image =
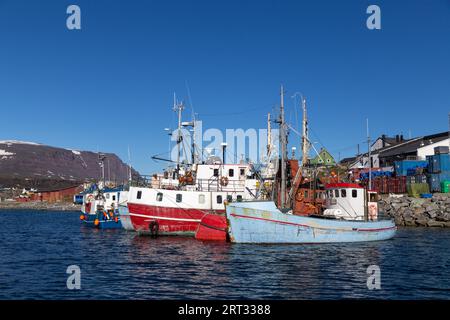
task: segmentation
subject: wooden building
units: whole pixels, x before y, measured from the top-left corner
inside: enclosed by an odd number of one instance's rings
[[[36,192],[32,195],[31,194],[30,200],[35,201],[44,201],[52,203],[53,202],[73,202],[74,195],[79,193],[83,190],[83,186],[79,185],[71,186],[63,188],[51,189],[41,189]]]

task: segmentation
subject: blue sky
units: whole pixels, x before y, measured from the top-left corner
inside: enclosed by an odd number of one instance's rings
[[[166,152],[168,148],[168,137],[163,128],[176,126],[176,117],[171,108],[174,90],[187,104],[186,119],[190,116],[192,106],[206,128],[264,128],[266,113],[272,111],[279,103],[279,85],[285,84],[287,117],[295,125],[294,100],[289,97],[297,91],[304,94],[308,101],[312,140],[327,147],[337,158],[354,155],[358,143],[364,148],[366,117],[370,120],[371,136],[400,134],[418,136],[447,130],[450,107],[450,0],[416,1],[234,1],[144,1],[54,0],[42,1],[0,0],[0,140],[9,139],[24,140],[82,150],[114,152],[127,161],[127,147],[131,149],[133,165],[142,173],[149,173],[162,168],[166,164],[153,162],[149,156]],[[81,7],[82,30],[69,31],[66,27],[66,9],[72,3]],[[366,9],[372,3],[381,7],[381,30],[367,30],[366,25]],[[291,142],[296,143],[299,139],[291,134]]]

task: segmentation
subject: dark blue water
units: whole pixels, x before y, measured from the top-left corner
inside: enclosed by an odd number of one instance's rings
[[[410,299],[450,299],[450,229],[401,229],[393,240],[374,243],[311,245],[245,245],[196,241],[190,238],[162,237],[156,239],[144,237],[120,230],[105,231],[86,228],[79,223],[79,213],[0,211],[0,299],[242,299],[332,299],[355,298]],[[66,270],[69,265],[78,265],[81,269],[81,290],[69,290],[66,286],[67,277]],[[369,265],[378,265],[381,269],[381,290],[368,290],[366,269]]]

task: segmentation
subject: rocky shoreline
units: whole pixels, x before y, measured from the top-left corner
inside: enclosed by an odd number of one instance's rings
[[[388,216],[394,219],[397,226],[406,226],[413,227],[417,226],[422,227],[443,227],[450,228],[450,196],[447,194],[435,194],[429,199],[416,198],[405,196],[391,196],[380,201],[379,206],[380,211],[382,211]]]
[[[81,211],[81,205],[77,205],[72,203],[58,202],[54,203],[50,203],[43,201],[32,201],[24,202],[6,201],[2,201],[0,204],[0,210],[29,210],[52,211]]]

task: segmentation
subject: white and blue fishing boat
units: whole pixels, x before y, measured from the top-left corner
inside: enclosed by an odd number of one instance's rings
[[[226,208],[229,235],[231,242],[242,243],[325,243],[358,242],[386,240],[394,237],[397,228],[392,220],[379,220],[378,209],[376,205],[376,201],[368,202],[368,206],[364,205],[366,196],[376,200],[376,192],[369,192],[359,185],[342,183],[327,186],[327,208],[322,215],[308,216],[295,215],[290,212],[283,212],[277,208],[273,201],[257,201],[230,203]]]
[[[119,187],[114,189],[97,189],[92,193],[85,194],[82,209],[83,214],[79,217],[83,223],[91,227],[102,229],[120,229],[122,226],[118,208],[119,198],[123,188]]]
[[[302,96],[303,123],[302,142],[302,167],[297,172],[288,193],[286,180],[287,170],[287,125],[284,120],[283,87],[281,87],[280,124],[281,167],[280,172],[281,181],[279,193],[276,197],[280,210],[273,201],[255,201],[230,203],[226,208],[226,213],[229,239],[233,242],[240,243],[330,243],[371,241],[386,240],[394,237],[397,228],[392,220],[382,220],[378,213],[377,194],[355,183],[336,183],[327,185],[325,193],[325,206],[316,215],[310,215],[306,212],[300,212],[290,209],[295,207],[299,182],[302,172],[307,172],[315,169],[307,166],[310,142],[307,133],[306,101]],[[317,197],[316,188],[313,188],[313,200]],[[315,177],[316,173],[311,176]]]

